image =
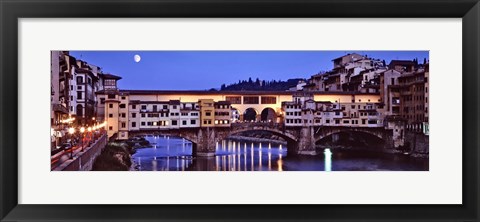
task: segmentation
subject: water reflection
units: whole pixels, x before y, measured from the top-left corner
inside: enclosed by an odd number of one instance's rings
[[[216,156],[211,158],[194,158],[191,156],[192,152],[192,143],[184,139],[169,137],[147,136],[146,138],[152,145],[152,147],[138,149],[132,158],[137,166],[137,170],[166,171],[201,170],[228,171],[260,171],[283,170],[281,158],[286,155],[286,150],[282,149],[281,144],[274,144],[270,143],[266,144],[237,141],[222,141],[216,143]],[[262,147],[268,146],[268,149]]]
[[[137,151],[132,157],[137,170],[148,171],[320,171],[383,170],[428,170],[428,160],[420,160],[398,155],[371,153],[366,152],[342,151],[329,149],[325,149],[322,154],[315,156],[287,156],[287,149],[282,144],[266,143],[257,143],[241,141],[233,141],[227,140],[216,143],[216,156],[209,158],[192,158],[192,143],[184,139],[165,136],[149,136],[145,138],[150,141],[153,147],[137,149]]]
[[[329,148],[327,148],[324,150],[325,162],[325,171],[331,171],[331,158],[332,154]]]

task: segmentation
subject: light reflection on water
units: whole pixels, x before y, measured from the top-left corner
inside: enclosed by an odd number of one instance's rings
[[[347,171],[358,170],[362,171],[379,170],[412,170],[417,171],[424,170],[428,170],[428,159],[424,160],[419,160],[399,155],[359,152],[345,151],[326,149],[320,155],[314,156],[287,156],[287,150],[282,144],[266,143],[258,143],[226,140],[216,143],[216,156],[209,158],[204,157],[198,158],[192,158],[192,143],[184,139],[165,136],[149,136],[145,138],[150,141],[153,147],[137,149],[132,158],[136,166],[137,170],[148,171]]]
[[[187,140],[172,137],[154,136],[147,136],[146,138],[152,145],[152,147],[138,149],[132,158],[137,166],[138,170],[155,171],[173,171],[196,170],[237,171],[261,171],[282,170],[282,159],[286,154],[287,151],[278,145],[270,143],[267,144],[226,140],[216,143],[216,153],[215,157],[209,158],[194,158],[191,156],[192,152],[192,143]]]

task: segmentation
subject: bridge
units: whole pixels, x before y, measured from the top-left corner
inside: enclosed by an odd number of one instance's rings
[[[360,132],[370,134],[386,142],[383,149],[393,149],[403,145],[404,135],[400,132],[387,124],[385,127],[353,127],[331,126],[323,126],[317,127],[311,126],[287,127],[282,123],[271,123],[254,122],[252,123],[234,123],[229,127],[209,127],[178,129],[150,130],[130,131],[129,136],[139,136],[151,134],[155,134],[182,137],[192,142],[193,151],[192,155],[197,156],[215,156],[216,143],[228,138],[229,136],[243,132],[260,131],[268,132],[283,138],[287,143],[287,151],[289,155],[317,155],[315,147],[316,142],[331,135],[342,132]]]

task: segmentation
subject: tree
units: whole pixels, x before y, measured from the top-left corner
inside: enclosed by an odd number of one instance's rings
[[[227,85],[223,84],[221,86],[221,90],[225,90],[226,86]]]
[[[427,59],[425,57],[423,63],[424,64],[428,63],[427,62]]]

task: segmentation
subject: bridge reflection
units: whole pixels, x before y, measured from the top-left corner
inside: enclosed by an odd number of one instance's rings
[[[283,144],[243,142],[227,140],[217,143],[216,153],[216,157],[206,157],[196,158],[191,156],[192,148],[192,143],[184,139],[169,137],[148,136],[147,138],[154,146],[150,148],[138,149],[133,158],[138,170],[167,171],[258,171],[281,171],[284,169],[283,164],[283,159],[286,155],[286,149],[283,149]]]

